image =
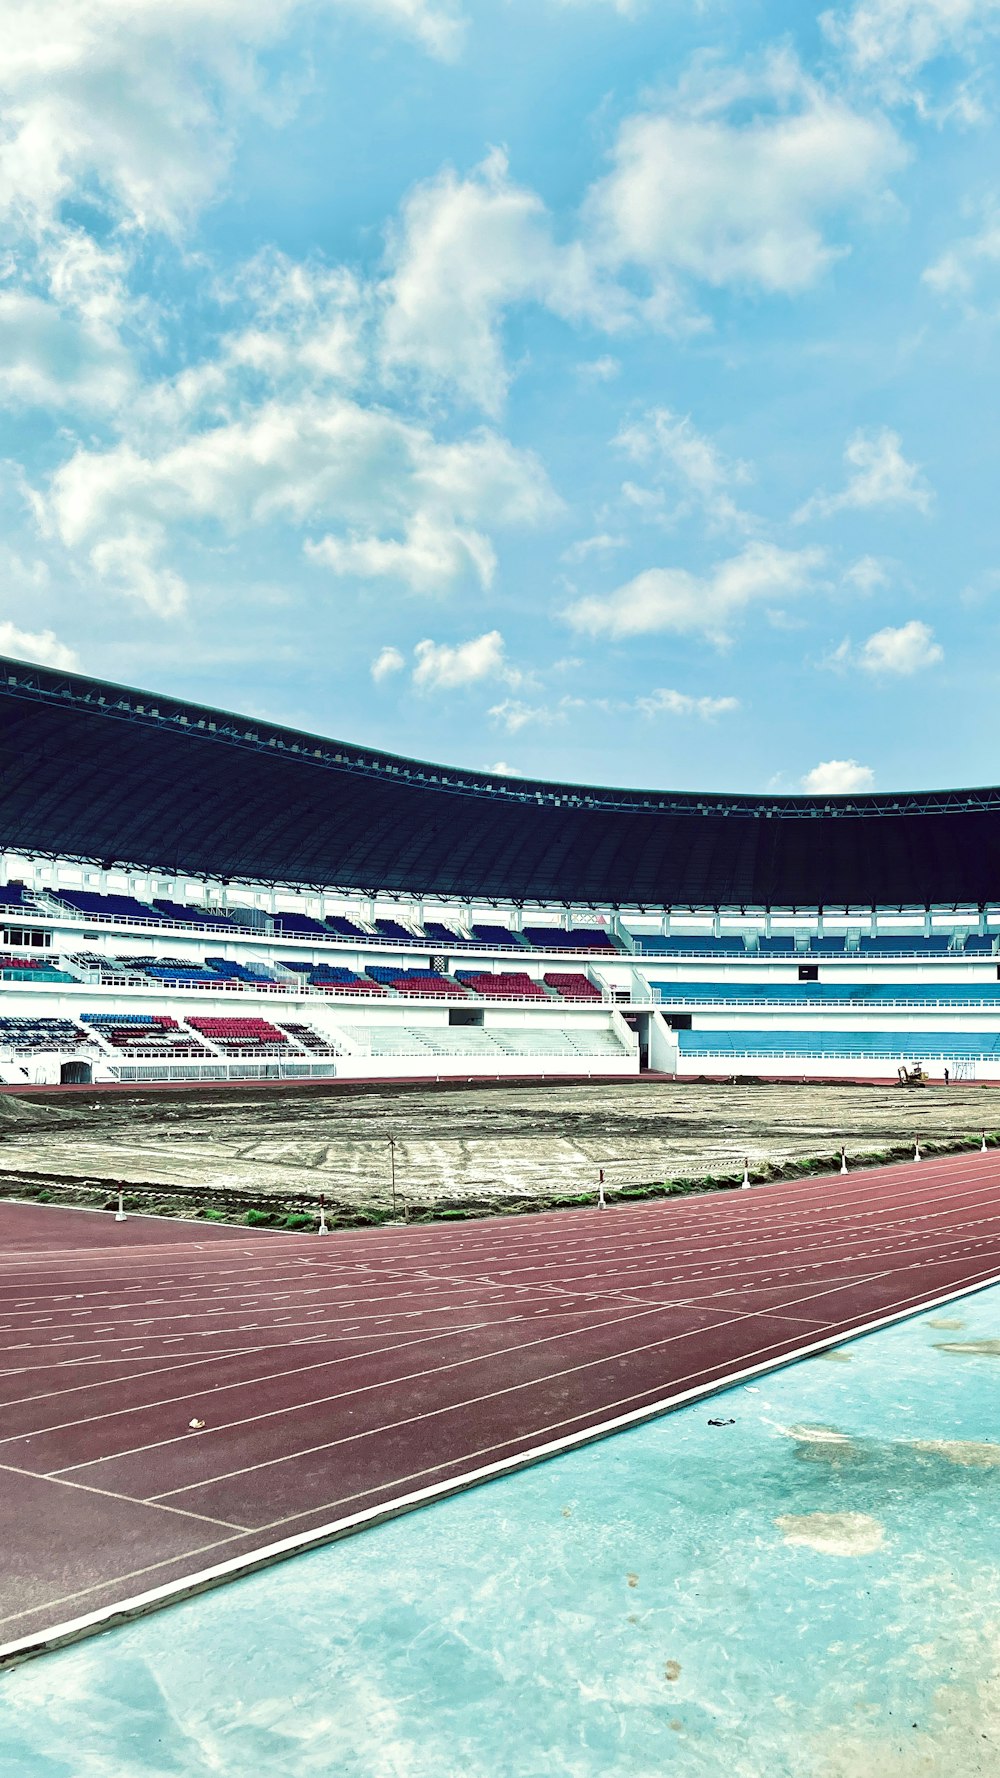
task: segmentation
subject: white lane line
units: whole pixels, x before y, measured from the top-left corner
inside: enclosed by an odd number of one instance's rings
[[[92,1485],[45,1474],[0,1462],[0,1473],[14,1475],[33,1482],[76,1490],[114,1501],[117,1505],[146,1507],[154,1503],[139,1501],[132,1497]],[[236,1522],[204,1514],[191,1509],[184,1509],[163,1504],[163,1510],[174,1513],[178,1516],[219,1527],[237,1530],[242,1529]]]

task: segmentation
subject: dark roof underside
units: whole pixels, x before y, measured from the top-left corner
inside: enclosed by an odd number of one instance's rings
[[[766,907],[962,905],[992,903],[1000,894],[1000,790],[828,798],[762,798],[600,789],[507,779],[422,764],[81,677],[0,659],[0,849],[206,877],[474,899],[640,906]]]

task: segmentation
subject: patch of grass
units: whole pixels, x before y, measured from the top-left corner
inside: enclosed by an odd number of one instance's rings
[[[317,1218],[311,1214],[304,1212],[291,1212],[285,1216],[283,1225],[286,1229],[295,1230],[315,1229],[317,1225]],[[248,1211],[247,1222],[254,1213]]]
[[[272,1211],[250,1208],[245,1214],[244,1221],[247,1226],[254,1227],[270,1226],[275,1218]],[[222,1220],[221,1213],[218,1220]]]

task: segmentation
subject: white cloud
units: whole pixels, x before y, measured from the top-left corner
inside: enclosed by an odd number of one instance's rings
[[[960,595],[963,605],[974,607],[994,598],[1000,590],[1000,569],[985,569],[974,577],[962,590]]]
[[[855,0],[855,4],[830,10],[820,17],[827,36],[843,51],[855,72],[874,81],[889,100],[913,99],[922,104],[921,96],[913,84],[924,67],[943,57],[972,56],[986,34],[1000,23],[1000,0]]]
[[[669,689],[660,688],[635,700],[635,708],[649,717],[664,713],[684,717],[695,716],[703,720],[712,720],[723,714],[730,714],[739,708],[739,700],[733,697],[694,696]]]
[[[169,618],[180,614],[187,601],[187,588],[180,576],[160,560],[163,534],[159,526],[126,522],[118,534],[95,540],[88,559],[97,579],[109,592],[135,600],[160,617]]]
[[[115,333],[102,325],[92,325],[41,296],[21,290],[0,290],[0,400],[8,405],[62,408],[117,409],[129,391],[133,381],[130,362]]]
[[[639,714],[649,719],[663,714],[709,721],[740,709],[739,700],[732,697],[695,696],[665,687],[629,700],[606,698],[589,698],[566,693],[554,704],[532,705],[518,699],[505,699],[491,708],[488,715],[513,735],[530,726],[551,726],[567,721],[572,713],[585,712],[610,717]]]
[[[413,685],[420,690],[447,690],[461,688],[485,680],[501,679],[512,684],[519,683],[521,675],[507,663],[503,637],[499,631],[494,630],[457,645],[439,644],[429,639],[418,642],[414,651],[416,663],[412,676]]]
[[[619,639],[665,631],[702,633],[718,643],[726,641],[731,626],[749,605],[797,596],[810,589],[824,557],[817,549],[791,551],[769,543],[753,542],[737,555],[717,564],[703,576],[682,568],[648,569],[606,597],[590,596],[576,600],[564,614],[575,629],[594,635],[604,634]]]
[[[490,431],[440,443],[428,429],[335,393],[266,399],[224,424],[171,429],[163,446],[147,451],[127,440],[105,451],[79,449],[55,471],[46,489],[35,491],[35,511],[43,528],[112,582],[167,615],[179,608],[181,584],[159,567],[175,530],[202,527],[234,536],[271,523],[335,527],[307,545],[314,558],[337,573],[396,574],[418,590],[441,589],[473,569],[482,577],[492,571],[492,551],[480,526],[534,525],[558,507],[538,459]]]
[[[461,15],[447,0],[169,0],[0,0],[0,98],[4,107],[0,135],[0,208],[37,230],[53,219],[64,201],[77,192],[99,200],[113,217],[140,228],[176,231],[214,194],[228,170],[238,119],[268,110],[270,104],[258,58],[307,13],[353,10],[414,37],[435,55],[449,56],[458,49]]]
[[[923,272],[923,281],[940,299],[958,302],[970,311],[975,312],[977,287],[985,276],[994,275],[1000,260],[1000,215],[994,203],[990,203],[981,226],[976,232],[957,241]]]
[[[554,239],[551,220],[538,194],[510,180],[506,156],[496,149],[464,180],[448,169],[411,190],[389,245],[390,275],[384,287],[383,359],[388,368],[412,370],[425,377],[451,384],[490,412],[499,409],[509,383],[500,334],[506,309],[517,303],[539,302],[567,319],[596,318],[611,326],[624,318],[625,296],[601,285],[592,264],[580,243],[560,247]]]
[[[870,554],[858,559],[845,570],[843,577],[846,583],[854,587],[863,594],[868,595],[888,585],[890,577],[885,563]]]
[[[518,776],[522,775],[519,769],[511,765],[504,760],[500,760],[485,769],[493,775],[502,776]]]
[[[583,5],[608,5],[613,11],[626,18],[635,18],[645,9],[646,0],[555,0],[556,4],[564,8]]]
[[[657,482],[675,491],[675,503],[668,517],[676,520],[699,506],[713,527],[744,529],[753,521],[734,502],[730,489],[753,480],[749,464],[728,460],[706,436],[699,432],[689,416],[679,416],[662,407],[648,410],[642,417],[623,427],[614,442],[635,462],[643,466]],[[642,506],[644,491],[628,482],[625,497]]]
[[[583,379],[599,383],[613,381],[621,372],[621,362],[611,355],[603,355],[595,360],[581,362],[576,367],[577,375]]]
[[[317,543],[305,545],[310,559],[332,569],[336,574],[364,579],[395,578],[416,592],[431,594],[448,592],[472,576],[485,588],[491,584],[496,566],[496,553],[487,536],[444,522],[423,511],[416,512],[400,538],[357,535],[344,538],[329,535]]]
[[[395,646],[387,645],[380,652],[371,663],[371,676],[377,684],[404,668],[406,662],[403,655]]]
[[[939,663],[943,658],[943,649],[934,640],[933,631],[924,623],[918,620],[911,620],[898,628],[886,627],[870,636],[860,650],[859,664],[865,671],[875,674],[891,674],[907,676]]]
[[[156,301],[132,296],[128,283],[139,262],[143,236],[159,232],[177,241],[225,184],[239,132],[250,116],[286,121],[297,78],[290,72],[271,88],[264,58],[299,20],[351,10],[420,40],[435,55],[456,50],[462,19],[452,0],[169,0],[0,0],[0,229],[12,252],[0,275],[6,285],[0,297],[0,402],[111,412],[133,398],[138,381],[131,355],[135,336],[155,337]],[[349,348],[342,325],[326,335],[314,324],[301,353],[303,369],[326,376]],[[294,352],[296,342],[273,333],[241,342],[248,364],[278,348]],[[88,228],[65,219],[75,211],[92,219]]]
[[[564,699],[555,707],[544,705],[530,705],[519,699],[505,699],[490,708],[489,715],[496,722],[504,727],[508,734],[516,734],[526,727],[534,725],[549,726],[566,720],[568,708],[577,704],[578,700]]]
[[[834,759],[819,764],[803,776],[800,787],[809,794],[829,794],[838,795],[871,790],[874,786],[874,773],[870,767],[860,764],[855,759],[841,760]]]
[[[909,462],[903,455],[899,434],[886,427],[868,430],[859,429],[849,441],[844,454],[849,473],[845,488],[834,494],[817,493],[793,515],[798,523],[817,517],[827,517],[844,510],[863,510],[883,506],[911,506],[924,513],[929,512],[933,499],[933,492],[918,465]]]
[[[258,253],[240,272],[223,295],[249,302],[253,315],[249,324],[226,335],[222,342],[222,370],[250,371],[272,383],[296,378],[312,387],[329,380],[350,385],[360,379],[367,366],[363,333],[370,316],[371,296],[355,274],[343,266],[327,264],[318,258],[298,262],[272,248]]]
[[[836,217],[870,207],[907,156],[886,120],[852,108],[844,99],[809,80],[788,54],[772,56],[758,72],[727,74],[713,63],[681,89],[672,103],[631,116],[621,127],[613,154],[613,169],[590,193],[586,213],[600,255],[608,265],[634,265],[648,271],[662,318],[680,312],[684,281],[792,295],[811,287],[848,248],[826,232]]]
[[[569,563],[578,563],[595,554],[605,554],[626,546],[627,538],[606,533],[600,533],[593,536],[576,541],[563,552],[561,559]]]
[[[411,190],[388,241],[382,343],[384,368],[449,385],[491,413],[500,409],[510,380],[503,339],[505,317],[515,305],[539,304],[568,321],[615,330],[644,316],[655,324],[695,325],[681,287],[688,280],[792,294],[810,286],[847,247],[827,239],[827,224],[842,213],[872,203],[906,155],[886,121],[859,113],[809,79],[788,54],[773,56],[755,73],[727,74],[715,67],[687,82],[670,103],[625,120],[615,144],[612,171],[592,187],[568,239],[559,240],[550,214],[538,193],[512,179],[505,153],[495,149],[466,177],[448,168]],[[576,368],[583,377],[608,381],[620,366],[606,353]],[[625,277],[635,266],[649,274],[654,293],[640,300]]]
[[[73,650],[61,642],[51,630],[28,632],[20,629],[8,621],[0,622],[0,655],[11,657],[49,666],[58,670],[75,670],[78,665],[78,658]]]

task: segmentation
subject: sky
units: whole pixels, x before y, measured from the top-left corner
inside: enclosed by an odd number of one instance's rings
[[[997,469],[1000,432],[1000,0],[398,0],[0,0],[0,652],[142,686],[408,755],[503,773],[632,786],[765,792],[885,790],[996,783],[1000,583]]]

